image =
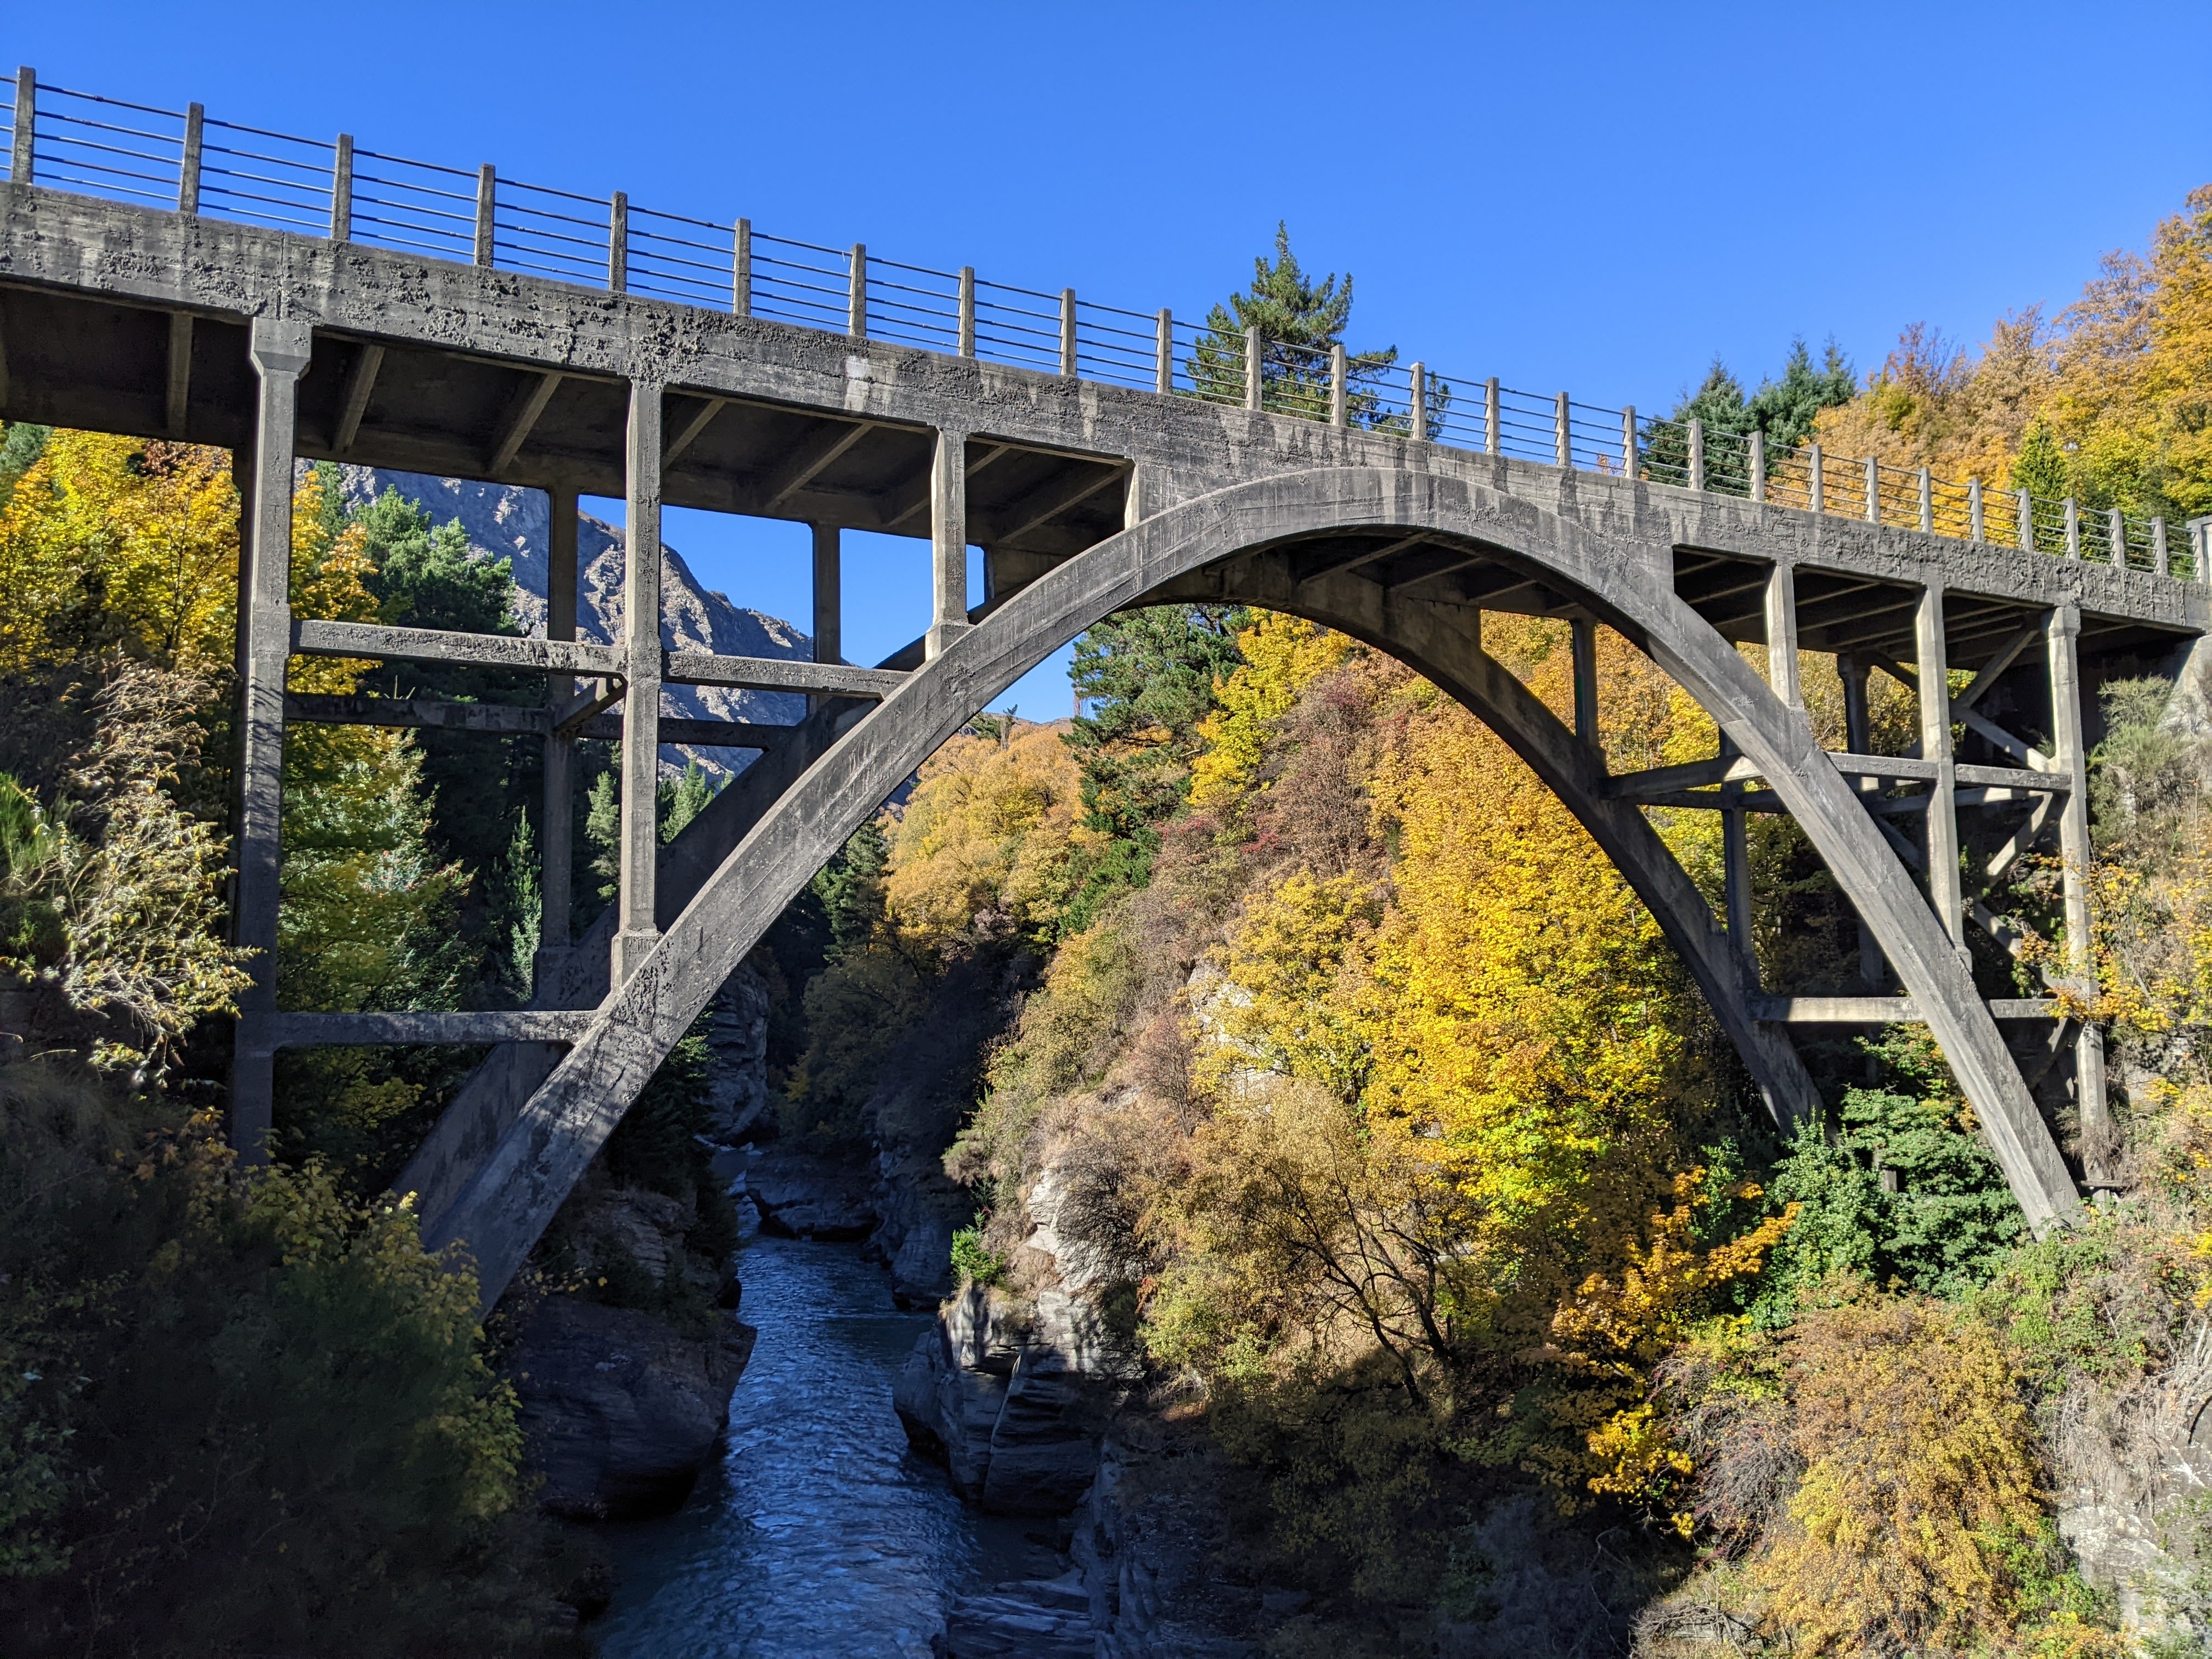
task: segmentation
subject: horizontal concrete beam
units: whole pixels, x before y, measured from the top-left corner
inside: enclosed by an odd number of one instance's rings
[[[426,699],[390,699],[368,696],[291,693],[286,696],[287,720],[416,729],[458,730],[496,736],[547,736],[554,727],[554,712],[544,708]],[[796,728],[785,725],[662,715],[658,726],[659,743],[765,750],[785,739]],[[573,736],[614,741],[622,737],[623,718],[619,711],[594,713],[573,724]]]
[[[1918,1023],[1923,1019],[1914,1000],[1908,996],[1832,996],[1767,997],[1753,1000],[1753,1018],[1770,1023],[1814,1024]],[[2052,999],[1998,999],[1986,1002],[1991,1016],[2001,1020],[2027,1020],[2060,1018],[2057,1003]]]
[[[366,623],[323,620],[301,620],[293,623],[291,649],[295,654],[459,665],[575,677],[599,677],[617,674],[623,665],[622,653],[608,646],[521,636],[491,635],[447,630],[393,628]]]
[[[1616,775],[1607,780],[1604,793],[1607,798],[1642,800],[1673,794],[1684,790],[1749,780],[1759,775],[1755,764],[1742,757],[1715,757]]]
[[[572,1042],[579,1039],[592,1021],[589,1011],[509,1010],[506,1011],[247,1013],[241,1017],[240,1041],[255,1048],[428,1044],[472,1045],[511,1042]]]
[[[291,648],[295,654],[460,665],[576,677],[616,677],[623,666],[623,654],[613,647],[586,643],[446,630],[392,628],[351,622],[306,620],[293,623]],[[687,652],[664,652],[664,679],[668,682],[873,698],[887,696],[906,678],[902,672],[782,659],[764,659]]]
[[[544,708],[434,699],[393,699],[356,695],[286,693],[285,718],[289,722],[463,731],[497,736],[544,736],[550,728],[550,711]]]
[[[1640,800],[1656,805],[1720,806],[1721,799],[1682,799],[1680,792],[1762,777],[1758,766],[1745,758],[1715,758],[1617,775],[1607,782],[1607,792],[1610,798]],[[1953,769],[1960,785],[2039,793],[2065,793],[2071,781],[2064,775],[2022,769],[1960,764]],[[1937,763],[1918,758],[1875,757],[1831,751],[1830,757],[1844,776],[1872,780],[1933,781],[1938,777]],[[1746,799],[1747,810],[1775,810]],[[1977,804],[1962,793],[1960,804]]]
[[[796,727],[784,725],[681,718],[663,714],[657,724],[660,744],[766,750],[787,740]],[[593,717],[580,726],[576,735],[593,739],[618,740],[623,734],[623,716],[618,710]]]
[[[663,678],[672,683],[717,685],[875,698],[888,696],[908,678],[904,672],[790,659],[726,656],[703,653],[665,652]]]

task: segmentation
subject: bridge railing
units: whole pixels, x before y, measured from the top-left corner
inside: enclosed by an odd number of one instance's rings
[[[352,138],[308,139],[207,117],[199,104],[179,112],[42,83],[27,68],[4,90],[7,176],[102,197],[507,270],[1070,376],[1595,471],[2159,574],[2212,579],[2212,518],[2192,520],[2183,532],[2163,520],[1826,453],[1820,445],[1768,447],[1760,438],[1516,390],[1383,356],[1363,357],[1261,337],[1213,312],[1200,324],[1079,298],[886,259],[860,245],[836,247],[757,233],[747,219],[709,220],[633,206],[621,191],[603,198],[356,147]]]

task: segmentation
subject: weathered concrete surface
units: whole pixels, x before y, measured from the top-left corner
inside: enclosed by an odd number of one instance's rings
[[[556,369],[568,377],[546,426],[559,444],[522,452],[501,478],[621,496],[623,380],[659,380],[679,396],[703,395],[868,422],[927,461],[928,432],[939,427],[1137,467],[1149,513],[1264,475],[1343,466],[1419,470],[1530,500],[1594,532],[1647,544],[1702,549],[1911,585],[1938,568],[1951,590],[2047,607],[2075,596],[2085,612],[2199,634],[2212,623],[2205,589],[2166,578],[1671,488],[950,356],[652,299],[9,183],[0,185],[0,283],[194,314],[209,321],[206,357],[221,359],[222,325],[261,314],[297,318],[348,343],[368,339],[508,368],[519,377]],[[774,469],[719,470],[703,443],[669,471],[668,502],[865,528],[914,530],[912,490],[870,497],[803,491],[762,500]],[[79,377],[58,371],[73,343],[17,337],[11,342],[9,385],[0,415],[168,436],[163,398],[114,392],[94,408]],[[404,428],[365,424],[343,460],[447,475],[482,474],[496,419],[474,403],[441,407],[426,381]],[[194,382],[192,441],[234,445],[245,436],[244,381],[210,363]],[[301,454],[325,454],[344,376],[305,382]],[[970,539],[994,544],[990,501],[969,492]],[[1082,544],[1042,534],[1041,550],[1066,555]]]
[[[2039,1228],[2075,1210],[2075,1186],[1992,1021],[1938,921],[1802,718],[1778,699],[1737,652],[1673,592],[1670,545],[1607,534],[1527,500],[1425,471],[1346,468],[1286,475],[1233,488],[1159,514],[1040,578],[939,653],[830,750],[763,818],[690,904],[506,1133],[430,1243],[465,1239],[476,1255],[488,1297],[502,1287],[572,1182],[690,1021],[776,915],[895,786],[974,714],[1057,646],[1099,618],[1221,561],[1351,526],[1419,531],[1459,544],[1506,548],[1650,653],[1714,717],[1804,827],[1928,1018],[2031,1223]],[[1428,606],[1377,586],[1358,632],[1388,649],[1434,629]]]

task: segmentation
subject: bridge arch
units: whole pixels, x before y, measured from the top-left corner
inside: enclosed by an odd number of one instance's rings
[[[1745,987],[1702,899],[1634,806],[1604,796],[1602,763],[1481,650],[1467,608],[1423,601],[1342,573],[1301,584],[1285,550],[1328,532],[1401,531],[1502,551],[1527,564],[1650,654],[1714,719],[1796,817],[1880,943],[1936,1037],[2030,1223],[2040,1231],[2078,1206],[2072,1179],[1965,966],[1935,915],[1796,712],[1781,701],[1729,643],[1674,592],[1671,546],[1602,529],[1469,479],[1408,467],[1318,467],[1232,486],[1166,507],[1042,574],[956,638],[836,741],[744,836],[505,1131],[448,1210],[425,1221],[428,1244],[463,1243],[477,1260],[485,1304],[495,1299],[596,1152],[690,1022],[793,897],[897,785],[979,710],[1065,641],[1115,611],[1181,598],[1244,599],[1334,625],[1409,663],[1475,710],[1559,793],[1661,920],[1780,1115],[1806,1109],[1812,1090],[1784,1036],[1751,1019]]]

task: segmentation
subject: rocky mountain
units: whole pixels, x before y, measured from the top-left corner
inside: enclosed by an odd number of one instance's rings
[[[510,558],[517,590],[515,614],[526,632],[541,637],[544,631],[549,560],[550,500],[541,490],[347,465],[337,469],[348,504],[360,507],[392,489],[423,509],[437,525],[455,521],[482,556]],[[812,639],[784,620],[737,605],[723,593],[703,587],[678,550],[662,543],[663,637],[669,648],[748,656],[811,659]],[[589,641],[611,644],[623,629],[625,529],[585,514],[579,528],[579,636]],[[721,687],[669,687],[663,703],[665,713],[687,718],[791,723],[803,717],[806,703],[801,696]],[[678,773],[692,760],[712,775],[735,775],[754,757],[750,750],[672,744],[662,746],[663,769]]]

